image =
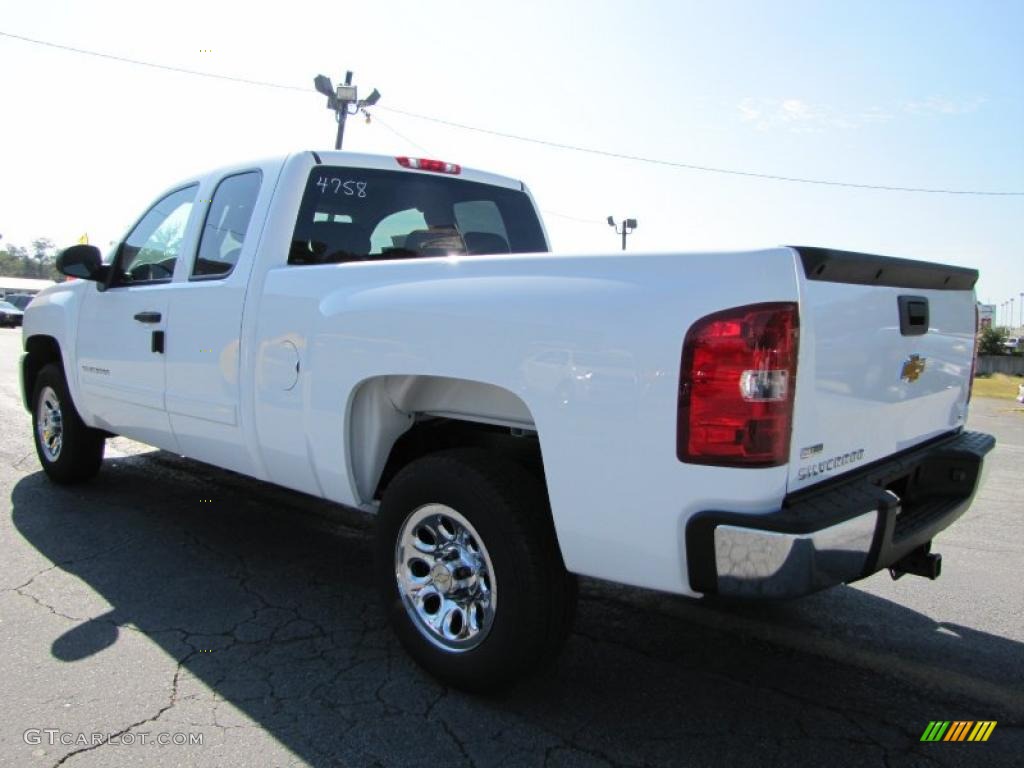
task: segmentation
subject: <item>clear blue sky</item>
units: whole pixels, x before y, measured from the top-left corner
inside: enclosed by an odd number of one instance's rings
[[[158,7],[142,3],[30,3],[1,0],[0,31],[181,67],[310,88],[307,93],[233,84],[91,58],[0,37],[0,95],[5,112],[0,150],[0,242],[22,243],[46,235],[65,245],[84,232],[104,246],[162,189],[183,175],[241,159],[333,144],[333,122],[310,81],[320,71],[337,80],[348,67],[365,93],[374,86],[383,93],[381,105],[527,136],[681,162],[774,174],[888,185],[1024,192],[1024,2],[667,2],[331,2],[276,5],[179,2]],[[373,124],[350,120],[345,148],[372,152],[428,155],[524,178],[541,204],[556,249],[613,250],[618,242],[603,220],[609,214],[639,218],[631,250],[705,250],[793,243],[822,245],[980,267],[979,299],[999,304],[1024,291],[1024,197],[967,197],[833,188],[722,176],[551,149],[445,127],[380,109]]]

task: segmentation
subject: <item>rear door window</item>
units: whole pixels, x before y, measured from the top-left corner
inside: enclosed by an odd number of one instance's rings
[[[544,235],[529,197],[522,191],[478,183],[456,177],[408,172],[318,166],[311,171],[302,200],[288,260],[293,265],[428,257],[432,256],[538,252],[546,250]]]
[[[193,279],[213,279],[226,277],[233,269],[238,260],[259,192],[261,177],[259,170],[227,176],[219,182],[212,198],[200,237],[200,241],[191,275]]]

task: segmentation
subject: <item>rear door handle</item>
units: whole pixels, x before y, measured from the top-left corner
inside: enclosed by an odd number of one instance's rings
[[[153,311],[143,311],[145,312],[140,312],[134,315],[134,320],[144,323],[158,323],[161,319],[161,313]]]

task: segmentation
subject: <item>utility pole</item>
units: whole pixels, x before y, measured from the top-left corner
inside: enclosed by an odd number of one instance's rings
[[[615,229],[616,234],[621,234],[622,242],[622,250],[626,251],[627,235],[632,233],[637,228],[637,220],[633,218],[628,218],[623,220],[621,230],[617,227],[613,216],[607,216],[607,223]]]
[[[380,92],[375,88],[366,99],[358,100],[357,86],[352,84],[353,72],[346,71],[344,84],[340,85],[335,89],[330,79],[323,75],[318,75],[314,80],[314,88],[328,99],[327,108],[335,112],[337,127],[335,150],[341,150],[343,142],[346,118],[350,114],[355,114],[361,111],[369,118],[366,108],[374,105],[380,100]]]

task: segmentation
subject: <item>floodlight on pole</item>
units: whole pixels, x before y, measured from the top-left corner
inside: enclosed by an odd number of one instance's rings
[[[315,89],[322,94],[331,97],[334,95],[334,88],[331,80],[329,77],[322,75],[315,76],[314,83]]]
[[[626,247],[627,236],[633,232],[637,227],[637,219],[633,218],[628,218],[623,220],[621,230],[617,227],[613,216],[607,216],[607,222],[611,227],[615,228],[616,234],[620,234],[622,239],[622,250],[625,251]]]
[[[327,108],[334,110],[337,108],[337,102],[333,84],[330,78],[319,74],[314,80],[314,85],[316,90],[328,99]]]
[[[335,87],[329,77],[320,74],[314,78],[314,86],[316,91],[326,96],[328,100],[327,107],[335,112],[336,119],[338,126],[335,144],[335,150],[341,150],[344,136],[345,121],[348,115],[363,112],[369,121],[369,115],[366,111],[366,107],[371,107],[379,101],[381,95],[377,89],[373,89],[367,98],[363,100],[358,100],[358,87],[352,84],[353,73],[347,70],[344,83]]]

